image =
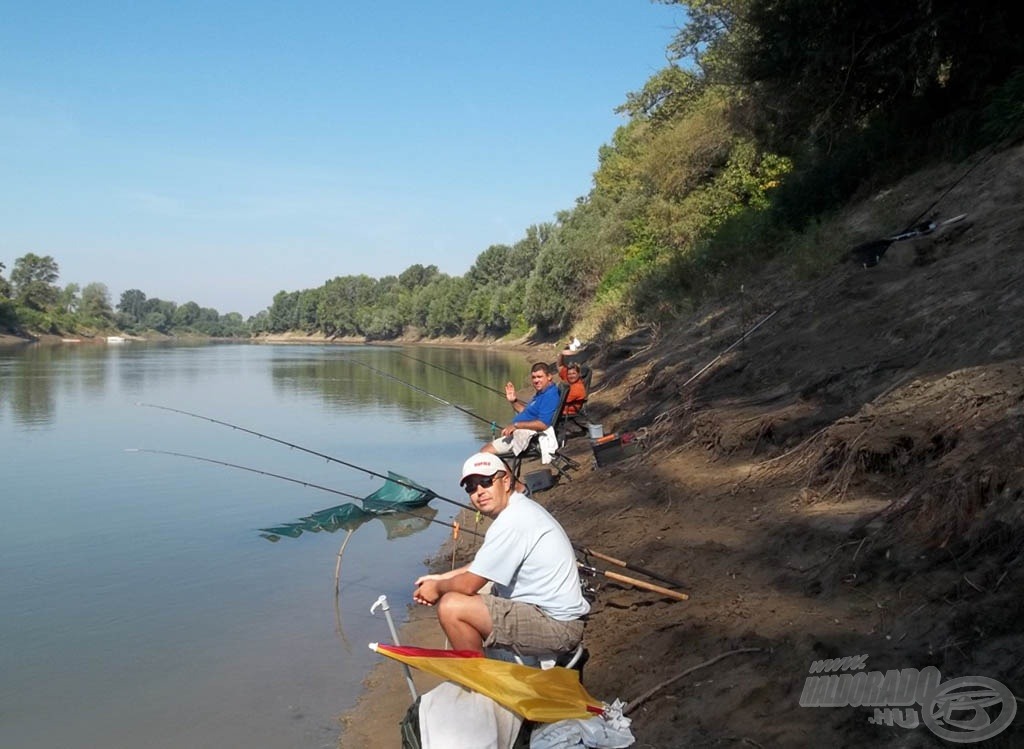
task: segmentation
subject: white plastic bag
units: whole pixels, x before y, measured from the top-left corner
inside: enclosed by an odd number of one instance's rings
[[[535,728],[531,735],[530,749],[576,749],[580,747],[591,749],[620,749],[631,746],[635,741],[630,729],[631,720],[623,715],[622,711],[625,705],[620,699],[605,707],[605,714],[585,720],[565,720]]]

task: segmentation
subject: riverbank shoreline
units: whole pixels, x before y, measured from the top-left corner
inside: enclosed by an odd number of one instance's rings
[[[512,339],[447,337],[427,338],[416,335],[403,336],[387,340],[367,340],[361,336],[343,337],[331,337],[320,334],[309,334],[297,332],[256,336],[248,340],[253,343],[270,344],[353,345],[400,347],[405,346],[424,346],[446,348],[489,348],[526,353],[549,350],[556,355],[561,348],[565,337],[560,337],[551,341],[531,339],[527,337]]]
[[[134,335],[118,334],[127,341],[150,342],[198,341],[244,343],[264,345],[355,345],[398,347],[403,346],[424,346],[446,348],[491,348],[525,353],[549,350],[555,356],[560,349],[561,337],[554,342],[536,341],[526,338],[506,340],[489,338],[469,339],[455,337],[425,338],[417,336],[405,336],[390,340],[369,341],[362,337],[332,337],[316,334],[290,332],[285,334],[262,335],[244,339],[201,336],[171,336],[160,334]],[[76,345],[107,344],[107,336],[78,334],[73,336],[65,336],[53,334],[33,334],[29,336],[16,335],[8,332],[0,332],[0,346],[37,345]]]

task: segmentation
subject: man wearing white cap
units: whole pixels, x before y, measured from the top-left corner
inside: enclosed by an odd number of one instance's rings
[[[551,652],[565,652],[574,649],[582,639],[585,616],[591,608],[583,596],[575,555],[569,538],[558,522],[539,504],[512,489],[513,481],[509,468],[495,454],[477,453],[464,462],[461,484],[480,513],[493,520],[472,563],[451,572],[421,576],[416,582],[414,601],[426,605],[437,605],[439,622],[454,649],[479,651],[492,646],[510,648],[524,655]],[[478,593],[488,581],[494,583],[491,595]]]

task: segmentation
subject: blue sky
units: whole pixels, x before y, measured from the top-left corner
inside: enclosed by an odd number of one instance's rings
[[[268,306],[277,291],[316,287],[335,275],[395,275],[414,263],[435,264],[444,272],[461,276],[489,244],[516,242],[531,224],[548,221],[589,191],[599,148],[625,120],[612,110],[665,64],[665,48],[685,18],[680,8],[638,0],[593,0],[505,3],[483,2],[218,2],[132,3],[42,1],[7,5],[0,28],[0,259],[8,268],[26,252],[53,256],[61,268],[60,284],[105,282],[116,305],[122,291],[135,287],[154,297],[251,315]]]

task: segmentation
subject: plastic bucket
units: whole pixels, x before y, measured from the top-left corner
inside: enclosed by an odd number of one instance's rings
[[[603,425],[599,424],[588,423],[587,428],[589,438],[594,440],[599,439],[604,436],[603,429]]]

